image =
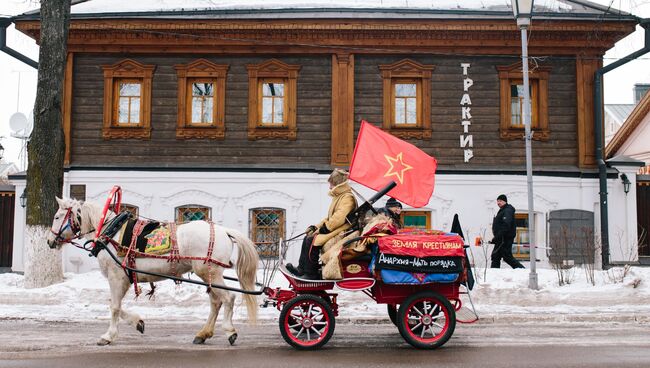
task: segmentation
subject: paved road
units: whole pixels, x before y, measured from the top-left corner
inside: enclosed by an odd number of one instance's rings
[[[157,367],[298,367],[302,366],[353,367],[395,367],[399,366],[420,367],[480,367],[484,368],[531,367],[648,367],[650,363],[650,325],[637,323],[559,324],[522,323],[514,325],[494,323],[479,323],[471,325],[458,325],[454,336],[443,348],[433,351],[421,351],[413,349],[403,341],[394,326],[386,324],[338,324],[333,338],[323,350],[311,352],[296,351],[285,344],[275,324],[266,324],[253,327],[238,325],[240,338],[235,346],[230,346],[224,336],[220,334],[203,345],[192,345],[191,340],[201,324],[193,322],[176,323],[149,322],[145,334],[141,335],[126,325],[121,325],[121,336],[115,344],[105,347],[96,347],[95,342],[107,327],[106,321],[82,322],[44,322],[24,320],[0,320],[0,367]]]

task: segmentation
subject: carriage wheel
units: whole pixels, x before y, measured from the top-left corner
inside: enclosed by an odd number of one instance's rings
[[[317,349],[326,344],[333,334],[335,326],[335,320],[333,312],[330,306],[323,298],[313,295],[301,295],[292,299],[285,304],[280,315],[280,330],[283,337],[287,343],[298,349],[305,350]]]
[[[432,291],[424,291],[410,296],[400,305],[397,324],[401,335],[408,343],[417,348],[426,349],[434,349],[446,343],[454,332],[456,322],[455,311],[449,301],[444,297]]]
[[[387,304],[387,311],[391,322],[396,326],[397,326],[397,318],[398,312],[397,305]]]

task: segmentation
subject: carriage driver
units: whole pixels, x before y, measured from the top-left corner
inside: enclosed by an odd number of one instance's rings
[[[330,189],[328,194],[332,197],[327,216],[316,225],[309,226],[305,232],[306,236],[303,240],[298,266],[296,267],[290,263],[286,265],[287,270],[295,275],[303,278],[316,280],[321,279],[320,272],[319,257],[320,249],[326,242],[342,232],[347,230],[351,227],[350,223],[346,222],[346,216],[357,208],[357,204],[356,200],[348,183],[348,174],[345,170],[335,169],[331,174],[328,179]]]

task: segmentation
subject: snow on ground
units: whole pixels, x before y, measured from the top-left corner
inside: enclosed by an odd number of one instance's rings
[[[615,268],[609,271],[595,271],[595,287],[587,282],[583,269],[575,268],[569,285],[559,286],[556,271],[547,269],[539,269],[539,290],[528,289],[529,270],[495,269],[477,269],[478,278],[476,286],[472,292],[472,299],[481,318],[506,314],[515,314],[536,316],[597,315],[650,315],[650,268],[632,267],[622,282],[615,282],[615,278],[621,274],[623,268]],[[108,283],[98,271],[82,274],[65,274],[65,282],[40,289],[24,289],[23,276],[16,274],[0,274],[0,319],[30,319],[54,321],[105,320],[109,318],[108,303],[110,298]],[[140,314],[144,320],[204,320],[209,312],[208,299],[204,287],[190,284],[177,285],[168,280],[157,284],[155,299],[151,300],[143,294],[135,300],[132,287],[123,301],[125,307]],[[340,318],[350,319],[361,318],[386,318],[386,306],[377,304],[363,293],[339,291]],[[280,314],[274,307],[260,309],[260,320],[275,320]],[[245,320],[245,309],[238,297],[235,313],[235,320]],[[289,286],[282,274],[277,274],[272,286]],[[149,283],[140,283],[143,290],[148,291]]]

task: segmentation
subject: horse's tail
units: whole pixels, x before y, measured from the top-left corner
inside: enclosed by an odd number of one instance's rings
[[[257,269],[259,261],[259,257],[254,243],[245,236],[236,230],[228,229],[227,233],[234,238],[238,248],[238,256],[236,269],[240,284],[244,290],[255,291],[255,286]],[[258,308],[257,300],[255,295],[247,294],[242,294],[246,304],[249,323],[256,324]]]

